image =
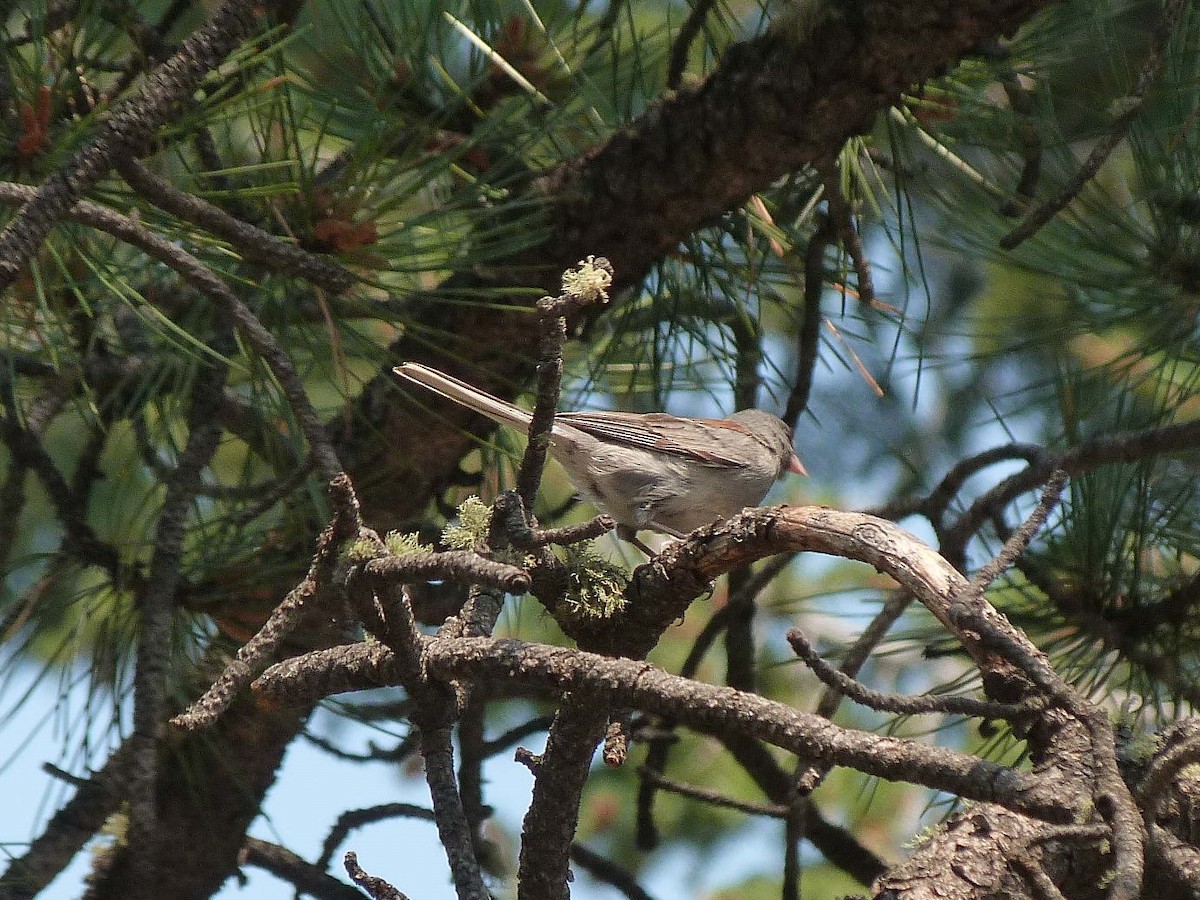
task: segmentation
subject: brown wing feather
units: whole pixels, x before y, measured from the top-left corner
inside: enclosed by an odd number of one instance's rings
[[[745,466],[744,460],[700,448],[714,443],[710,426],[695,420],[685,419],[662,413],[640,414],[616,412],[571,412],[558,414],[557,419],[597,438],[641,449],[686,457],[711,466],[729,468]],[[651,433],[646,425],[652,425],[657,434]]]

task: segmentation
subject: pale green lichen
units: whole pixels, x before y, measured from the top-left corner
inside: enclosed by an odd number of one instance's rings
[[[348,559],[357,562],[362,562],[370,560],[380,555],[379,547],[377,542],[369,539],[361,539],[352,542],[344,549],[343,556]]]
[[[612,274],[607,260],[589,255],[586,259],[581,261],[576,268],[566,270],[562,276],[562,284],[563,294],[585,302],[608,302],[607,288],[612,284]]]
[[[457,522],[450,523],[443,530],[442,541],[453,550],[471,550],[486,541],[492,510],[491,505],[485,504],[476,496],[470,496],[457,508]]]
[[[573,615],[588,619],[605,619],[620,611],[626,603],[624,592],[628,584],[628,572],[594,551],[589,543],[570,545],[562,549],[562,555],[568,571],[568,589],[562,601]]]
[[[417,532],[403,533],[392,531],[385,536],[384,543],[388,551],[394,555],[398,555],[415,553],[428,554],[433,552],[432,548],[420,542],[419,536]]]

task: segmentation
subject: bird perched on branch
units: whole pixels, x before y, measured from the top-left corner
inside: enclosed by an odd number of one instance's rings
[[[662,413],[641,414],[609,411],[557,413],[551,434],[550,454],[564,467],[579,493],[616,521],[618,535],[650,553],[636,537],[637,530],[651,530],[676,537],[760,503],[775,480],[787,473],[808,474],[792,448],[790,427],[775,415],[751,408],[722,419],[678,417]],[[418,363],[404,363],[393,370],[397,375],[490,418],[528,434],[532,414],[453,377]]]

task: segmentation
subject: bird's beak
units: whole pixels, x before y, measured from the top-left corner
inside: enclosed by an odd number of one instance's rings
[[[793,451],[787,465],[787,471],[804,476],[808,476],[807,470],[797,455]]]

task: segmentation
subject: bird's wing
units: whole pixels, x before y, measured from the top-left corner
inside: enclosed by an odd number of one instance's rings
[[[696,420],[681,418],[662,413],[640,414],[605,411],[596,413],[582,412],[561,413],[555,419],[600,439],[644,450],[688,458],[711,466],[729,468],[745,466],[745,459],[707,449],[714,444],[712,426]]]

